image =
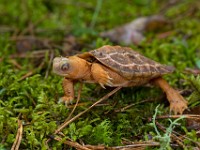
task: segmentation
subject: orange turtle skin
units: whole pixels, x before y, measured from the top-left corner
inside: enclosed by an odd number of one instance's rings
[[[163,65],[156,62],[127,47],[113,46],[106,45],[102,47],[85,53],[72,56],[68,57],[58,57],[54,58],[53,63],[53,72],[61,76],[64,76],[63,85],[63,89],[65,94],[61,99],[61,101],[64,101],[66,105],[74,99],[74,82],[80,81],[78,82],[96,83],[100,84],[104,89],[105,86],[116,87],[120,86],[122,87],[139,86],[145,84],[149,82],[153,83],[159,86],[166,94],[168,100],[170,104],[170,110],[174,112],[175,114],[179,113],[181,114],[187,107],[187,101],[175,90],[162,78],[162,75],[170,73],[175,69],[169,66]]]

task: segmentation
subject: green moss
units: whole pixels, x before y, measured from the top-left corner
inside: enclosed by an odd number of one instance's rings
[[[36,60],[28,58],[12,58],[18,62],[21,67],[19,70],[11,61],[11,55],[18,53],[15,45],[15,41],[10,39],[14,35],[18,35],[23,32],[29,25],[35,25],[33,29],[35,36],[52,40],[56,46],[55,55],[59,55],[61,45],[65,36],[70,34],[75,36],[83,52],[106,44],[115,45],[107,39],[102,39],[99,35],[100,32],[119,26],[141,16],[147,16],[156,14],[160,12],[164,14],[173,24],[171,31],[174,33],[163,39],[158,38],[156,33],[146,33],[147,39],[139,46],[131,45],[132,48],[151,58],[164,64],[171,65],[176,67],[175,73],[164,77],[170,84],[179,89],[184,90],[192,89],[193,94],[185,96],[189,101],[190,107],[199,106],[199,77],[193,77],[189,74],[184,74],[185,68],[192,68],[199,67],[199,60],[200,56],[199,47],[200,46],[199,9],[200,4],[198,0],[183,0],[171,6],[168,1],[148,0],[118,0],[112,1],[100,0],[96,1],[92,0],[67,0],[54,1],[40,0],[36,1],[32,0],[25,1],[17,0],[11,2],[6,0],[1,0],[0,5],[0,94],[0,149],[10,149],[15,139],[18,125],[16,120],[21,119],[24,125],[22,141],[19,149],[47,149],[45,142],[64,121],[68,116],[72,109],[57,103],[58,99],[64,94],[61,86],[62,78],[52,74],[50,70],[47,79],[44,75],[48,72],[49,60],[50,54],[46,54],[45,58]],[[78,142],[82,141],[86,144],[102,144],[110,146],[121,145],[123,138],[133,141],[144,141],[156,136],[156,133],[150,125],[148,118],[152,118],[155,109],[158,104],[161,104],[160,110],[160,114],[169,114],[169,104],[164,102],[165,96],[159,88],[153,87],[132,87],[123,89],[104,102],[105,105],[95,107],[77,120],[73,122],[62,131],[64,134],[63,141],[68,138]],[[86,84],[83,88],[81,99],[82,105],[75,110],[74,115],[79,113],[86,109],[95,101],[110,91],[108,87],[105,91],[94,84]],[[200,140],[195,131],[188,131],[183,120],[182,127],[176,127],[196,142]],[[61,142],[52,141],[48,145],[53,149],[57,149],[70,148]],[[194,146],[194,143],[186,139],[182,142],[188,146]],[[24,79],[20,79],[31,70],[32,75]],[[121,112],[119,110],[134,103],[135,105]],[[170,124],[165,120],[158,120],[167,127]],[[35,62],[43,62],[42,68],[38,67]],[[101,8],[94,19],[94,15],[97,10],[99,4]],[[4,31],[2,27],[7,27],[10,29]],[[32,33],[26,32],[25,35],[29,35]],[[78,91],[78,85],[74,88]]]

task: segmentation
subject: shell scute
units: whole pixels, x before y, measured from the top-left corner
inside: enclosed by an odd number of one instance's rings
[[[149,79],[161,76],[164,74],[170,73],[174,70],[173,67],[163,65],[156,62],[127,47],[113,46],[112,46],[107,45],[102,47],[89,52],[89,53],[101,63],[106,66],[115,71],[124,77],[128,79],[132,79],[136,77],[140,77],[149,78]]]

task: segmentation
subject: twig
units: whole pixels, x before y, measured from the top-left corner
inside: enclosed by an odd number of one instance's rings
[[[32,75],[33,75],[33,71],[29,71],[29,72],[22,76],[19,80],[19,81],[23,80],[28,77]]]
[[[76,108],[77,107],[80,100],[81,93],[83,85],[82,81],[79,86],[78,94],[76,103],[74,107],[73,108],[73,109],[66,120],[69,120],[74,112]]]
[[[43,38],[35,36],[25,35],[20,35],[22,36],[12,37],[11,36],[10,40],[15,42],[23,40],[30,40],[28,39],[35,40],[35,39],[41,41],[42,41],[46,43],[48,43],[52,42],[50,38]]]
[[[189,74],[198,75],[200,74],[200,69],[195,68],[197,69],[190,68],[186,68],[184,72]]]
[[[76,142],[68,140],[65,140],[63,143],[75,148],[79,150],[92,150],[88,148],[84,146],[83,146]],[[54,140],[59,141],[63,141],[61,140],[63,139],[58,136],[57,136],[53,138]]]
[[[58,129],[53,133],[56,134],[59,132],[68,125],[75,120],[87,112],[92,108],[101,102],[109,97],[115,93],[122,88],[120,87],[115,88],[113,91],[112,91],[103,97],[93,104],[87,109],[83,111],[68,121],[69,120],[65,121],[59,128],[58,126]]]
[[[76,105],[79,106],[87,106],[88,104],[88,102],[80,102]],[[72,105],[69,105],[68,108],[74,108],[74,107],[76,104]]]
[[[84,146],[93,150],[104,150],[109,148],[103,145],[86,145]]]
[[[63,143],[68,145],[77,149],[84,150],[106,150],[104,149],[111,150],[116,150],[129,149],[142,150],[146,148],[148,146],[157,146],[161,145],[157,142],[152,141],[138,142],[140,143],[136,142],[137,143],[133,142],[132,144],[121,146],[108,147],[103,145],[86,145],[82,146],[82,145],[76,142],[69,140],[65,140]],[[51,138],[57,141],[63,141],[61,140],[63,139],[58,136]]]
[[[50,70],[53,59],[54,55],[54,53],[51,49],[49,52],[50,52],[50,60],[48,64],[47,70],[45,74],[45,80],[47,78]]]
[[[10,58],[41,58],[45,57],[45,54],[51,50],[47,49],[42,49],[40,50],[35,51],[28,53],[16,54],[10,55]]]
[[[7,26],[2,26],[1,24],[0,29],[0,33],[13,32],[15,29],[11,27]]]
[[[77,107],[80,100],[81,93],[82,89],[83,83],[81,82],[79,87],[78,94],[77,98],[76,103],[73,108],[73,109],[66,120],[67,122],[69,120]],[[48,143],[50,140],[49,138],[46,142]],[[59,134],[63,136],[63,135],[60,131]]]
[[[16,68],[21,69],[22,69],[22,66],[14,59],[10,59],[9,62],[13,64]]]
[[[181,140],[186,139],[192,142],[198,146],[200,149],[200,142],[197,142],[190,138],[185,135],[181,135],[181,134],[175,131],[172,131],[173,134],[178,135]],[[198,132],[195,133],[198,134]]]
[[[160,33],[155,36],[159,39],[163,39],[168,37],[175,33],[175,31],[169,31],[161,33]]]
[[[156,119],[163,119],[174,118],[172,119],[183,117],[189,119],[191,119],[200,120],[200,115],[188,114],[185,114],[181,115],[169,115],[161,116],[157,116]]]
[[[135,149],[139,150],[140,149],[144,149],[148,146],[157,146],[161,145],[157,142],[148,143],[144,142],[145,143],[136,144],[121,146],[111,147],[111,149],[109,150],[113,149],[118,150],[129,148],[130,149],[136,148]]]
[[[138,142],[140,143],[136,142],[132,142],[132,144],[121,146],[108,147],[103,145],[97,145],[99,146],[91,145],[84,145],[87,147],[91,149],[100,150],[106,150],[104,149],[111,150],[115,150],[130,149],[136,149],[134,150],[144,149],[148,146],[157,146],[161,145],[157,142],[152,141],[148,142],[150,141],[146,141],[144,142]]]
[[[128,105],[120,109],[114,111],[117,112],[123,112],[132,107],[138,104],[140,104],[146,102],[155,101],[152,99],[149,99],[145,100],[135,103]]]
[[[20,120],[18,120],[18,129],[17,133],[16,138],[12,146],[11,150],[18,150],[22,139],[23,128],[22,121]]]

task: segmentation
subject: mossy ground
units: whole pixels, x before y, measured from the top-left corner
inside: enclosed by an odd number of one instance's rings
[[[23,124],[23,137],[20,145],[20,149],[47,149],[46,140],[52,135],[59,125],[63,123],[72,110],[72,107],[67,108],[62,104],[57,103],[58,99],[64,94],[61,86],[62,78],[51,73],[51,64],[50,59],[53,50],[53,55],[60,55],[62,50],[61,45],[66,35],[72,35],[76,37],[77,44],[80,51],[87,51],[101,46],[107,44],[112,44],[109,40],[100,38],[98,33],[131,21],[137,17],[158,14],[163,14],[173,23],[172,34],[164,38],[157,38],[157,33],[146,33],[147,39],[139,46],[131,45],[132,48],[155,60],[168,65],[172,65],[176,67],[176,72],[165,77],[174,88],[190,92],[184,96],[189,100],[190,108],[200,105],[200,98],[197,96],[200,92],[200,79],[195,77],[190,73],[185,73],[185,68],[200,68],[200,30],[199,26],[200,10],[200,2],[196,0],[168,1],[150,0],[101,0],[82,0],[54,1],[40,0],[36,1],[32,0],[16,0],[11,2],[7,0],[1,0],[0,5],[0,104],[0,149],[10,149],[15,140],[18,127],[17,120],[22,120]],[[156,136],[156,132],[148,119],[154,115],[156,106],[160,104],[158,115],[169,114],[169,105],[166,101],[163,93],[159,88],[146,86],[148,87],[125,88],[98,106],[94,108],[70,124],[62,130],[65,139],[69,138],[76,142],[95,145],[102,144],[110,146],[123,145],[121,141],[147,141]],[[33,35],[41,38],[50,40],[58,46],[49,52],[39,59],[34,54],[32,59],[28,54],[26,58],[12,55],[20,52],[16,50],[16,42],[15,38],[21,35]],[[86,84],[83,88],[80,104],[75,111],[73,116],[88,108],[93,103],[112,89],[109,88],[105,90],[96,85]],[[186,128],[184,118],[176,129],[176,131],[183,135],[187,135],[192,141],[186,139],[181,142],[188,148],[196,146],[194,142],[200,142],[195,130],[190,130]],[[69,147],[57,141],[53,140],[49,142],[49,147],[56,149],[68,149]],[[165,119],[158,121],[168,128],[169,122]],[[122,112],[117,111],[134,103],[136,104]],[[197,92],[191,98],[190,93],[194,91]],[[33,50],[28,52],[30,55]],[[74,87],[77,91],[78,86]],[[98,6],[100,11],[97,11]]]

